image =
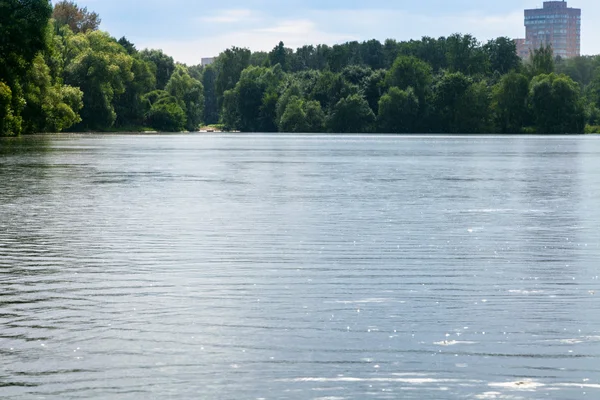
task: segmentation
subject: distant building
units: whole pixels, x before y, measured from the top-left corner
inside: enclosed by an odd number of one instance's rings
[[[211,58],[202,58],[201,61],[201,65],[204,66],[210,65],[214,63],[215,59],[214,57],[209,57]]]
[[[552,46],[555,55],[564,58],[578,57],[581,53],[581,9],[569,8],[566,1],[545,1],[542,9],[533,9],[525,10],[525,19],[526,35],[525,39],[516,39],[517,51],[522,58],[527,58],[530,51],[548,44]]]
[[[529,48],[526,43],[526,39],[516,39],[514,40],[516,45],[518,55],[523,59],[529,57]]]

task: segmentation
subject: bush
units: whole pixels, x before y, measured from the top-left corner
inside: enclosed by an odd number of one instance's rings
[[[167,102],[158,102],[152,106],[146,117],[147,123],[149,126],[158,131],[171,132],[179,132],[185,130],[186,120],[186,115],[180,106],[175,103]]]
[[[585,129],[585,133],[588,134],[600,134],[600,126],[596,125],[586,125]]]

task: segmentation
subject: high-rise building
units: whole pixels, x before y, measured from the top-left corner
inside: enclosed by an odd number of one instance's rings
[[[215,59],[214,57],[209,57],[211,58],[201,58],[201,64],[202,66],[206,66],[210,65],[214,63]]]
[[[518,53],[523,57],[527,57],[530,50],[536,49],[540,47],[548,44],[552,46],[555,55],[565,58],[575,57],[580,55],[581,43],[581,9],[569,8],[566,1],[547,1],[543,3],[543,8],[525,10],[525,19],[526,35],[525,39],[516,39]]]

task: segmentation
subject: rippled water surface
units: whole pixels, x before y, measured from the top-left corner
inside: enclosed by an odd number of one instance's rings
[[[71,136],[0,141],[0,398],[7,399],[428,399],[600,399],[600,137],[519,137],[209,136],[170,136]]]

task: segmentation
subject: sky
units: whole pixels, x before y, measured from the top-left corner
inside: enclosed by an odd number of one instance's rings
[[[125,36],[139,48],[160,48],[180,62],[191,65],[200,63],[201,57],[211,57],[232,46],[247,47],[254,51],[271,50],[280,40],[293,49],[306,44],[332,44],[355,40],[362,41],[375,38],[382,41],[389,37],[399,40],[419,39],[423,36],[447,36],[453,33],[470,33],[483,41],[499,36],[524,37],[523,9],[528,8],[541,8],[543,0],[367,0],[191,0],[76,0],[78,5],[99,13],[102,20],[101,28],[117,38]],[[582,9],[582,54],[600,54],[600,0],[570,0],[568,6]]]

